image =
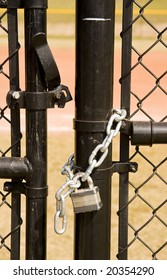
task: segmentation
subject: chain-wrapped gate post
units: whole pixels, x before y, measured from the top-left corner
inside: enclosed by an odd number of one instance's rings
[[[75,134],[75,164],[80,170],[85,170],[87,166],[89,157],[94,147],[103,142],[105,136],[106,124],[110,117],[112,106],[113,76],[114,31],[115,1],[105,0],[98,1],[94,0],[84,1],[86,0],[76,1],[76,93],[75,97],[76,103],[76,114],[74,122]],[[75,259],[110,259],[110,235],[111,213],[111,179],[110,175],[111,159],[111,147],[110,145],[108,155],[98,170],[96,170],[91,174],[95,185],[99,186],[103,206],[100,210],[86,213],[82,213],[76,214],[75,223]]]

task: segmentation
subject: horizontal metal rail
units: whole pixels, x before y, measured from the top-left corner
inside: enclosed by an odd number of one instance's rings
[[[131,144],[134,145],[147,145],[151,146],[154,144],[167,144],[167,122],[150,122],[138,121],[134,121],[132,124],[132,129]]]
[[[25,158],[13,157],[1,157],[0,160],[0,178],[4,178],[5,179],[9,178],[26,179],[32,172],[32,167],[30,163],[26,157]]]
[[[131,144],[134,145],[140,145],[151,146],[154,144],[167,144],[167,122],[138,121],[133,121],[125,120],[122,127],[121,131],[124,133],[129,135],[131,140]]]

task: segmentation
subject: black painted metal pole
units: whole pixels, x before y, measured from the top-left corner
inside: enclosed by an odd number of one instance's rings
[[[19,58],[18,53],[19,49],[18,36],[18,26],[17,9],[9,9],[8,14],[8,33],[9,55],[12,57],[9,61],[10,85],[10,90],[16,91],[20,89],[19,86]],[[21,197],[19,193],[12,193],[11,206],[12,211],[11,214],[11,231],[17,228],[11,236],[11,259],[16,260],[20,259],[20,227],[21,221],[20,217],[21,205]],[[21,138],[20,131],[20,109],[11,109],[11,143],[13,147],[11,153],[12,157],[20,157],[20,136]]]
[[[128,118],[130,114],[130,96],[131,74],[131,54],[132,48],[131,50],[132,44],[132,24],[131,26],[133,11],[133,1],[125,0],[123,2],[123,21],[122,44],[122,66],[121,89],[121,108],[126,109],[127,113]],[[119,242],[118,255],[118,259],[126,260],[128,257],[128,247],[127,249],[128,243],[128,207],[125,208],[125,204],[128,206],[128,190],[129,174],[127,173],[120,174],[119,198]],[[120,140],[120,162],[127,162],[129,159],[129,136],[125,134],[121,133]]]
[[[27,110],[26,115],[26,136],[27,142],[26,147],[28,159],[32,165],[33,171],[31,178],[27,182],[29,187],[33,189],[40,189],[42,193],[47,186],[47,120],[46,110]],[[26,73],[26,90],[29,92],[42,92],[45,88],[45,79],[43,78],[43,72],[33,45],[33,35],[39,32],[46,33],[46,13],[47,1],[40,1],[27,1],[25,9],[25,51]],[[46,259],[46,215],[47,199],[45,195],[44,197],[31,198],[27,197],[26,204],[26,259]]]
[[[88,159],[93,149],[100,143],[101,143],[106,135],[105,130],[107,121],[111,115],[112,103],[113,79],[113,65],[114,43],[114,25],[115,1],[107,0],[78,0],[76,3],[76,93],[75,97],[76,105],[76,110],[75,127],[76,131],[75,140],[75,152],[76,164],[85,170],[88,166]],[[109,174],[107,174],[107,170],[111,165],[111,146],[108,155],[100,168],[102,171],[97,174],[95,170],[93,174],[94,183],[99,187],[102,200],[103,206],[99,211],[77,214],[75,222],[75,259],[110,259],[110,237],[111,203],[111,179]]]

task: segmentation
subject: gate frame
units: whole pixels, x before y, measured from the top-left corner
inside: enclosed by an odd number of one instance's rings
[[[20,216],[21,200],[21,194],[26,195],[26,260],[46,260],[46,241],[47,199],[48,192],[47,179],[47,109],[52,108],[56,105],[60,108],[64,108],[66,103],[72,100],[71,94],[66,86],[60,84],[60,74],[49,47],[47,43],[46,34],[46,18],[47,0],[16,1],[10,0],[6,3],[1,5],[2,8],[8,9],[8,24],[9,32],[12,32],[13,37],[9,36],[10,72],[10,90],[7,95],[7,104],[11,111],[12,157],[4,157],[0,159],[0,178],[8,179],[11,178],[12,182],[5,182],[4,186],[4,190],[12,194],[11,243],[11,259],[20,259],[20,228],[22,221]],[[18,42],[17,9],[24,8],[25,46],[25,91],[20,91],[19,86],[18,51],[20,47]],[[20,158],[20,141],[21,137],[20,128],[20,108],[24,108],[26,112],[26,158]],[[22,182],[24,178],[25,182]]]

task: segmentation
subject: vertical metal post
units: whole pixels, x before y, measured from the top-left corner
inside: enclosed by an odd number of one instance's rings
[[[132,26],[131,26],[133,10],[133,1],[125,0],[123,2],[123,20],[122,43],[122,57],[121,90],[121,108],[126,109],[127,113],[128,118],[130,114],[130,102],[131,68],[131,57],[132,35]],[[128,258],[128,252],[127,248],[128,240],[128,207],[124,208],[124,207],[128,202],[128,187],[129,177],[128,173],[121,173],[120,176],[119,199],[119,241],[118,258],[123,260]],[[129,159],[129,136],[122,133],[120,137],[120,162],[127,162]]]
[[[40,190],[41,194],[42,194],[47,185],[47,117],[46,110],[30,110],[29,108],[26,112],[26,138],[27,142],[26,147],[27,157],[33,168],[33,173],[27,185],[34,190]],[[33,37],[35,33],[42,32],[46,33],[46,0],[42,1],[37,1],[41,5],[43,1],[43,7],[35,7],[36,1],[27,2],[25,9],[25,42],[26,84],[26,91],[34,93],[37,92],[43,92],[45,88],[45,81],[42,77],[43,72],[35,50],[33,47]],[[46,213],[47,201],[46,196],[41,195],[41,197],[32,198],[27,196],[26,201],[26,259],[46,259]]]
[[[18,28],[17,9],[8,9],[8,32],[9,56],[11,57],[9,61],[9,66],[10,86],[10,90],[16,91],[19,90],[19,64],[18,51],[19,47],[18,38]],[[20,258],[20,221],[21,223],[20,217],[21,199],[19,193],[12,193],[11,206],[11,230],[15,230],[11,236],[11,259],[16,260]],[[20,157],[20,109],[11,109],[11,144],[13,147],[11,151],[11,157]]]
[[[95,146],[103,141],[105,134],[106,121],[108,120],[111,114],[112,105],[113,79],[113,64],[114,42],[114,27],[115,1],[107,0],[78,0],[76,3],[76,93],[75,97],[76,105],[76,112],[75,127],[76,131],[75,138],[75,151],[76,165],[86,170],[88,163],[88,159]],[[96,171],[93,174],[94,182],[100,189],[103,206],[99,211],[77,214],[75,224],[75,259],[110,259],[110,242],[111,208],[111,180],[110,176],[106,171],[111,165],[111,147],[107,157],[100,167],[101,171],[99,176]]]

